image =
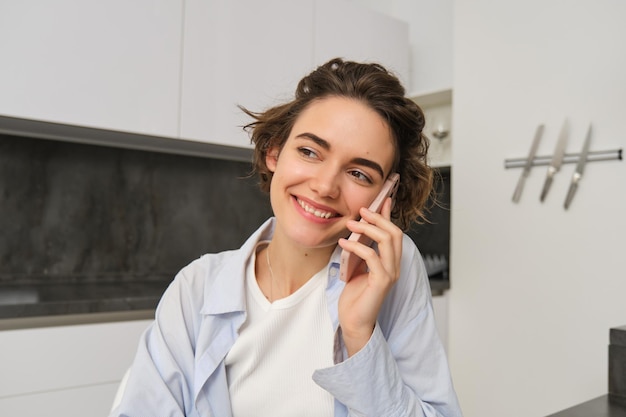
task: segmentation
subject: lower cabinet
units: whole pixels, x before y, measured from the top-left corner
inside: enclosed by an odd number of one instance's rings
[[[150,323],[150,319],[118,322],[0,331],[0,416],[38,417],[43,415],[71,417],[106,416],[110,410],[117,387],[124,373],[132,362],[140,336]]]
[[[108,415],[121,378],[132,363],[140,336],[152,320],[134,320],[130,321],[0,331],[0,416],[39,417],[43,415],[71,417],[98,416]],[[447,350],[448,326],[448,298],[445,294],[432,297],[438,331]]]

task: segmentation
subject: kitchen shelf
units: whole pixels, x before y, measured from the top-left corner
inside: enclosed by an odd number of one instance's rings
[[[452,89],[442,90],[410,95],[409,98],[420,106],[424,113],[426,120],[426,125],[424,129],[424,134],[430,139],[429,158],[429,164],[433,167],[446,167],[451,165],[451,153],[453,137],[452,124]]]
[[[409,98],[415,102],[424,109],[425,108],[441,106],[450,105],[452,102],[452,89],[446,89],[444,90],[440,90],[428,92],[416,93],[410,94]]]

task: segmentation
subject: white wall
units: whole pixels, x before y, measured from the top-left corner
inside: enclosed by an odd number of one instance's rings
[[[626,2],[609,0],[559,1],[532,0],[520,1],[455,0],[455,33],[453,118],[455,137],[453,150],[451,275],[454,279],[450,293],[450,358],[455,383],[466,417],[524,417],[543,416],[607,393],[607,351],[609,328],[626,324],[626,162],[590,162],[570,210],[562,209],[574,165],[566,165],[557,176],[544,204],[538,202],[546,168],[533,168],[518,206],[510,200],[521,170],[504,168],[503,159],[526,156],[536,125],[545,122],[546,129],[538,154],[551,155],[564,117],[569,117],[571,131],[568,152],[579,152],[588,123],[594,122],[591,150],[615,149],[626,145],[626,55],[624,51]]]

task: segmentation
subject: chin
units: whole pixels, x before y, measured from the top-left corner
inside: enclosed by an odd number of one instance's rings
[[[317,249],[321,248],[334,247],[338,244],[339,236],[326,236],[317,238],[313,238],[311,234],[303,233],[291,237],[299,245],[304,248]]]

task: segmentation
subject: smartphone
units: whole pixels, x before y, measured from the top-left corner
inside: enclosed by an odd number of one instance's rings
[[[380,192],[368,208],[371,211],[379,213],[382,209],[383,204],[388,197],[394,198],[399,185],[400,176],[396,173],[392,173],[386,181]],[[351,278],[356,268],[363,260],[353,253],[345,250],[343,250],[340,259],[340,279],[346,282]],[[353,241],[357,241],[368,246],[371,246],[373,242],[370,238],[360,233],[352,233],[347,240]],[[365,222],[362,218],[360,221]]]

